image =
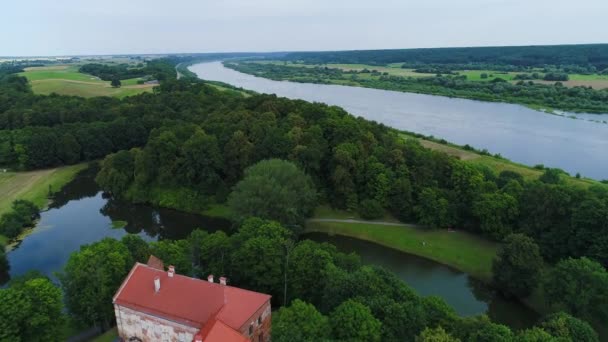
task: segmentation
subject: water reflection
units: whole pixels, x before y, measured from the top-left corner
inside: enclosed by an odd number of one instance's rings
[[[41,213],[41,217],[36,226],[25,239],[8,254],[11,276],[21,275],[31,270],[37,270],[54,279],[54,272],[60,271],[72,252],[79,250],[81,245],[93,243],[107,237],[119,239],[128,233],[140,235],[146,242],[161,239],[181,239],[187,237],[192,230],[199,228],[211,231],[232,229],[230,221],[183,213],[172,210],[145,205],[134,205],[126,202],[104,197],[94,181],[95,168],[89,168],[78,175],[74,180],[55,195],[53,203],[47,211]],[[125,229],[112,229],[112,221],[127,221]]]

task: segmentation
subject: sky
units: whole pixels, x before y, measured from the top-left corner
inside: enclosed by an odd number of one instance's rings
[[[101,1],[81,0],[4,0],[0,7],[0,56],[47,56],[70,55],[176,53],[258,51],[306,51],[463,46],[542,45],[555,44],[608,43],[608,0],[248,0],[105,0]]]

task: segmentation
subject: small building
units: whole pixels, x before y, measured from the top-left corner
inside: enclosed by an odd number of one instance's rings
[[[271,296],[227,285],[227,278],[221,277],[219,283],[214,282],[214,278],[211,274],[206,281],[177,274],[173,266],[169,266],[169,270],[165,271],[161,260],[152,256],[147,264],[136,263],[113,298],[118,334],[122,341],[213,342],[263,342],[270,341],[271,318]]]

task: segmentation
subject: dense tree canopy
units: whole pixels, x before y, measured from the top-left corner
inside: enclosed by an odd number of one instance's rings
[[[506,293],[520,297],[524,297],[530,294],[537,286],[540,279],[543,266],[543,261],[538,247],[531,238],[521,234],[514,234],[507,237],[498,252],[492,266],[493,279],[496,285]]]
[[[238,222],[245,218],[254,216],[278,221],[289,226],[303,223],[304,219],[311,215],[317,204],[317,196],[310,177],[300,170],[293,163],[276,159],[262,161],[245,170],[244,178],[235,187],[229,198],[228,203]]]
[[[114,320],[114,310],[112,304],[112,298],[133,264],[133,260],[126,246],[119,241],[107,238],[93,244],[82,246],[79,252],[73,253],[66,264],[63,271],[59,276],[66,298],[66,306],[75,319],[85,323],[107,328]]]

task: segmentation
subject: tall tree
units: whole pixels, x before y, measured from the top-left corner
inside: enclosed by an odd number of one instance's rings
[[[351,299],[339,305],[330,315],[330,321],[333,338],[340,340],[353,341],[375,341],[377,342],[381,340],[381,322],[373,316],[369,307],[356,301]]]
[[[278,221],[289,226],[301,225],[312,212],[317,202],[317,195],[310,177],[297,168],[293,163],[277,159],[261,161],[245,171],[245,177],[235,187],[229,198],[228,203],[238,221],[242,221],[244,218],[254,216]]]
[[[273,315],[272,330],[272,335],[273,341],[284,342],[297,342],[320,341],[328,340],[330,335],[330,327],[328,322],[328,318],[319,313],[313,305],[304,302],[296,298],[289,307],[282,307],[277,313]]]
[[[492,264],[493,281],[503,292],[520,297],[524,297],[528,295],[537,287],[543,267],[543,261],[538,247],[532,239],[522,234],[512,234],[506,238],[503,244],[500,248]]]
[[[584,257],[579,259],[569,258],[559,262],[549,273],[544,282],[544,292],[548,303],[560,308],[577,317],[605,322],[608,321],[608,272],[598,263]]]
[[[112,298],[118,288],[133,265],[133,260],[126,246],[117,240],[107,238],[93,244],[81,246],[80,251],[72,253],[65,266],[63,272],[58,275],[65,293],[66,305],[70,313],[74,318],[87,324],[93,324],[107,329],[114,320],[114,310],[112,306]]]

